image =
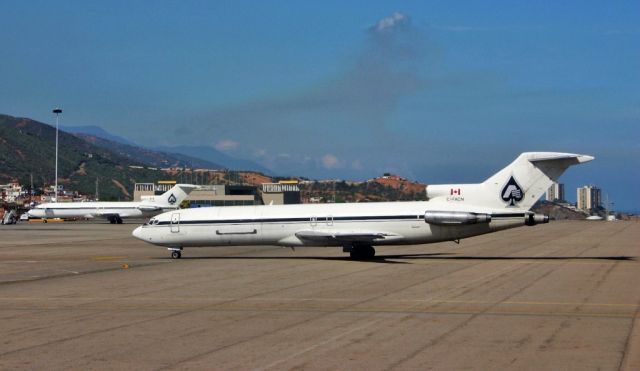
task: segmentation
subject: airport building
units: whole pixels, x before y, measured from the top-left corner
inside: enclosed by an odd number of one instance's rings
[[[564,201],[565,197],[564,184],[554,182],[549,188],[546,193],[546,200],[551,202],[556,201]]]
[[[187,198],[191,208],[201,207],[220,206],[239,206],[260,204],[256,187],[243,185],[201,185],[200,188],[192,191]]]
[[[0,185],[0,201],[10,203],[15,203],[19,198],[25,194],[25,192],[20,184],[16,182],[14,182],[4,185]]]
[[[191,207],[224,206],[255,205],[259,199],[256,187],[241,185],[200,185],[200,188],[192,191],[186,199]],[[160,195],[172,188],[176,183],[176,181],[160,181],[156,184],[152,183],[136,183],[134,187],[134,201],[139,201],[145,196]]]
[[[584,186],[577,189],[577,209],[584,210],[589,210],[594,209],[601,206],[601,189],[597,187],[593,186]]]
[[[186,200],[192,208],[200,207],[221,206],[235,206],[265,204],[291,204],[300,203],[300,192],[297,181],[283,181],[278,183],[264,183],[259,187],[251,185],[226,185],[222,184],[212,185],[200,185],[200,188],[192,191],[189,195]],[[140,201],[143,196],[159,195],[171,189],[176,183],[176,181],[159,181],[157,184],[153,183],[136,183],[134,187],[134,201]]]
[[[278,205],[285,204],[297,204],[301,203],[300,192],[298,181],[283,181],[276,183],[263,183],[261,186],[262,200],[265,205],[274,204]]]

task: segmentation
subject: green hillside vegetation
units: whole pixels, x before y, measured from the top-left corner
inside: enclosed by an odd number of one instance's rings
[[[154,182],[168,177],[165,173],[146,169],[131,169],[128,165],[144,165],[129,158],[119,155],[108,150],[91,144],[71,134],[59,131],[59,139],[58,182],[69,189],[90,195],[94,195],[96,178],[99,178],[99,191],[101,200],[124,200],[131,199],[134,182]],[[55,128],[33,120],[4,115],[0,115],[0,183],[16,180],[25,185],[30,185],[30,176],[33,175],[34,188],[37,189],[54,183],[55,154]]]
[[[188,170],[179,170],[185,167],[219,167],[217,164],[183,155],[170,154],[117,143],[94,136],[75,135],[60,130],[59,141],[58,182],[66,188],[87,195],[94,195],[98,178],[100,200],[132,200],[134,184],[138,182],[156,182],[160,180],[175,180],[179,182],[194,182],[194,176],[198,184],[237,184],[242,182],[234,172],[206,173],[199,176]],[[55,127],[25,118],[18,118],[6,115],[0,115],[0,184],[16,180],[29,187],[31,175],[35,191],[54,184],[55,152]],[[396,201],[407,200],[425,200],[425,194],[421,186],[419,192],[399,189],[375,182],[365,182],[355,183],[340,181],[334,185],[330,182],[314,182],[301,185],[302,198],[322,197],[325,203],[334,199],[338,202]],[[145,167],[160,167],[164,165],[179,169],[170,172],[149,169]]]

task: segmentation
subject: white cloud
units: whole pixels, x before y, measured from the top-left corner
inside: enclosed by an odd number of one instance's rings
[[[322,164],[325,168],[330,169],[341,167],[341,163],[339,159],[334,155],[330,154],[326,154],[326,155],[322,157]]]
[[[404,23],[408,21],[408,16],[402,13],[398,12],[394,12],[391,16],[386,17],[379,20],[373,28],[377,31],[381,31],[395,27],[400,24]]]
[[[235,141],[231,140],[221,140],[214,145],[215,148],[220,151],[228,151],[236,149],[238,147],[239,143]]]

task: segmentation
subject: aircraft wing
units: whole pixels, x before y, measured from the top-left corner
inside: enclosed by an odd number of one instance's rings
[[[120,214],[111,212],[100,212],[92,214],[95,215],[93,216],[109,219],[113,217],[122,217]]]
[[[136,216],[136,214],[134,214],[133,216],[131,212],[122,212],[124,211],[115,212],[112,210],[98,210],[98,211],[91,214],[94,216],[101,217],[109,219],[109,218],[113,217],[128,218],[126,217]]]
[[[384,232],[360,231],[334,231],[312,230],[303,230],[295,233],[296,237],[303,241],[316,242],[327,242],[350,243],[358,242],[371,243],[378,240],[387,239],[393,239],[402,238],[402,236],[396,234]]]
[[[141,204],[137,206],[137,209],[142,210],[140,211],[146,212],[159,211],[163,208],[157,205],[149,204]]]

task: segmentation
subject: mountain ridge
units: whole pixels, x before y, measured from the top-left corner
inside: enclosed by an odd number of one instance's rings
[[[107,149],[96,146],[72,134],[59,130],[58,172],[59,184],[67,188],[87,194],[94,194],[97,178],[100,184],[100,194],[103,199],[119,199],[128,198],[127,192],[122,192],[122,185],[132,191],[134,182],[150,182],[163,179],[162,173],[143,168],[141,162],[122,156]],[[27,118],[23,118],[0,114],[0,182],[17,180],[23,184],[29,184],[33,176],[34,189],[54,184],[55,152],[55,127]]]
[[[160,180],[176,180],[193,179],[193,168],[203,168],[221,171],[208,172],[205,185],[217,181],[234,183],[241,179],[241,184],[252,184],[257,186],[280,179],[253,171],[230,171],[218,164],[180,154],[170,154],[120,143],[89,134],[72,134],[60,129],[59,134],[59,183],[67,189],[90,195],[94,194],[97,178],[99,183],[101,200],[116,200],[131,199],[134,182],[156,182]],[[16,180],[25,185],[30,184],[32,174],[34,189],[53,185],[55,160],[55,127],[30,119],[0,114],[0,183]],[[301,185],[303,198],[320,197],[326,200],[335,199],[339,202],[347,202],[424,199],[424,185],[393,176],[385,176],[364,182],[339,182],[335,185],[325,181],[302,181]],[[172,169],[166,172],[159,169],[167,167]]]
[[[209,159],[210,161],[224,163],[229,168],[240,170],[244,170],[255,171],[267,174],[272,174],[273,171],[255,162],[230,156],[220,151],[208,146],[162,146],[154,147],[155,150],[171,153],[177,153],[197,158]]]
[[[182,154],[155,150],[135,145],[129,145],[103,138],[98,136],[81,133],[76,133],[75,135],[80,138],[95,145],[111,150],[125,157],[137,160],[148,166],[159,167],[163,168],[170,167],[204,168],[215,169],[226,169],[227,167],[221,164]]]
[[[148,146],[138,144],[126,138],[111,133],[98,126],[92,125],[85,126],[66,126],[62,127],[63,130],[68,131],[85,139],[93,140],[89,137],[96,137],[119,144],[135,147],[137,149],[120,147],[119,151],[124,154],[127,150],[143,156],[143,152],[138,150],[162,152],[184,160],[187,167],[230,168],[242,170],[256,171],[266,174],[273,174],[272,170],[251,160],[231,156],[210,146],[189,146],[185,145],[173,146]],[[107,144],[96,141],[97,145]]]

